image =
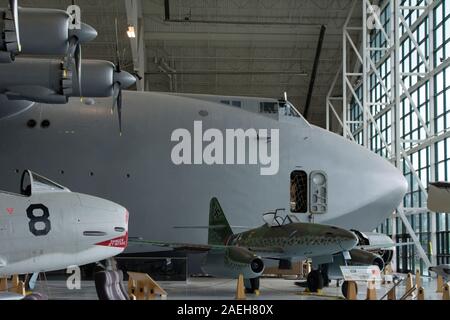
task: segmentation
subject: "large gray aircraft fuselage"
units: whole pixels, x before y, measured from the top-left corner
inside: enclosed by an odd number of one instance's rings
[[[400,202],[406,191],[406,182],[400,172],[387,161],[367,150],[339,136],[309,124],[301,117],[287,117],[261,114],[260,102],[277,102],[273,99],[253,98],[240,98],[152,93],[124,92],[124,135],[119,137],[116,116],[111,115],[111,99],[97,99],[94,105],[85,105],[75,98],[67,105],[45,105],[39,104],[12,118],[0,120],[0,189],[15,190],[19,175],[23,168],[30,168],[62,183],[72,190],[95,195],[124,205],[130,212],[130,237],[140,237],[159,241],[201,243],[207,243],[207,230],[173,228],[179,226],[208,226],[209,199],[219,197],[231,225],[253,227],[260,225],[263,213],[278,208],[291,209],[291,174],[295,171],[303,171],[307,174],[318,171],[326,174],[327,213],[313,215],[315,222],[366,231],[373,230],[389,216]],[[261,175],[261,165],[174,165],[171,155],[176,142],[171,141],[172,132],[181,128],[193,131],[195,121],[202,121],[204,130],[214,128],[224,132],[228,129],[279,129],[280,162],[278,174],[265,176]],[[241,108],[225,105],[220,100],[241,100]],[[309,212],[296,214],[301,221],[309,221]],[[43,120],[49,120],[49,128],[40,127]],[[37,126],[30,128],[31,120],[35,120]]]

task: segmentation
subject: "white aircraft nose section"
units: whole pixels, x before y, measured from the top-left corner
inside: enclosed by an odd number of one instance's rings
[[[314,148],[322,148],[323,162],[329,162],[326,166],[329,170],[329,190],[330,214],[336,214],[327,223],[353,229],[366,231],[375,229],[389,217],[401,202],[408,189],[407,182],[402,173],[387,160],[365,148],[344,138],[321,129],[316,128],[313,133],[313,140]],[[326,152],[332,151],[332,156]]]
[[[99,261],[113,257],[123,252],[128,247],[128,226],[129,214],[127,209],[115,203],[102,199],[85,195],[79,195],[80,202],[85,209],[80,219],[79,228],[81,229],[79,233],[80,237],[80,245],[83,249],[83,253],[91,260]]]

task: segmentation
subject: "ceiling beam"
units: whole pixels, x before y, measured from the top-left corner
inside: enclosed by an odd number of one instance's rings
[[[276,43],[283,42],[289,42],[293,44],[305,42],[315,43],[316,39],[317,39],[315,35],[308,34],[282,33],[259,33],[225,32],[208,32],[204,31],[200,32],[188,32],[158,31],[146,30],[145,39],[147,41],[153,41],[157,40],[166,42],[171,41],[208,41],[216,43],[226,41],[242,41],[249,42],[256,41],[273,43],[276,48]],[[342,39],[341,35],[327,37],[327,44],[334,43],[341,43]]]
[[[144,39],[145,35],[144,21],[142,13],[142,0],[125,0],[126,10],[127,15],[128,25],[134,27],[135,33],[135,37],[130,37],[130,43],[131,47],[134,70],[137,75],[137,83],[136,83],[138,91],[145,91],[145,79],[146,57],[145,43]]]
[[[320,61],[320,57],[322,52],[324,38],[327,27],[324,24],[321,28],[318,42],[317,49],[313,66],[309,88],[307,97],[305,105],[304,114],[305,119],[308,119],[311,101],[315,84],[317,74]]]

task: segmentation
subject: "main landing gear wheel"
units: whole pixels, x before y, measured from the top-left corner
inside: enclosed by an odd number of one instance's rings
[[[307,280],[308,290],[311,292],[315,293],[323,289],[324,285],[324,279],[321,271],[319,270],[312,270],[308,275]]]
[[[344,281],[341,288],[342,293],[345,298],[347,298],[348,292],[349,283],[348,281]],[[358,287],[355,282],[356,294],[357,295],[358,293]]]
[[[252,279],[245,279],[244,283],[245,285],[245,292],[248,294],[254,294],[259,290],[260,286],[260,278],[256,278]]]
[[[328,271],[326,270],[321,270],[322,278],[323,276],[324,287],[329,287],[331,282],[330,278],[329,280]]]

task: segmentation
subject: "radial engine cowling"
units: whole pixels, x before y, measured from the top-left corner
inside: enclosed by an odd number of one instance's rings
[[[245,279],[252,279],[260,277],[264,271],[265,267],[263,261],[257,256],[255,254],[244,248],[238,247],[230,247],[223,251],[212,251],[207,254],[203,269],[205,273],[218,277],[235,278],[242,274]]]
[[[381,256],[375,254],[364,250],[356,249],[354,249],[350,251],[351,259],[351,264],[356,265],[375,265],[379,267],[380,271],[384,270],[385,265],[384,261]]]
[[[66,56],[70,44],[69,42],[72,37],[76,37],[79,43],[85,43],[91,41],[96,38],[97,34],[96,30],[87,24],[81,23],[81,28],[77,29],[70,29],[70,16],[66,11],[54,9],[19,8],[19,24],[21,48],[20,54],[37,55]],[[12,62],[15,56],[19,51],[15,43],[17,37],[16,32],[12,26],[10,9],[0,9],[0,63],[5,63]]]
[[[24,100],[41,103],[58,104],[63,104],[67,103],[69,97],[78,97],[80,96],[75,74],[73,71],[73,66],[65,63],[60,60],[50,59],[35,59],[21,58],[10,64],[0,64],[0,94],[4,94],[10,100]],[[85,60],[82,64],[82,79],[81,83],[83,91],[83,97],[92,97],[92,98],[113,96],[114,92],[114,84],[119,83],[124,90],[135,83],[135,78],[130,74],[124,71],[116,72],[115,67],[111,62],[94,60]]]

